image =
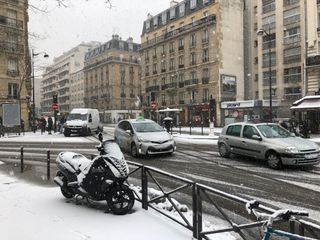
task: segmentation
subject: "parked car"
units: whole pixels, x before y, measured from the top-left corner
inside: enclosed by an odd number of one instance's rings
[[[218,146],[220,155],[226,158],[230,156],[230,154],[235,154],[257,158],[266,160],[269,167],[274,169],[278,169],[285,165],[305,166],[306,165],[317,165],[320,161],[320,150],[317,144],[309,140],[298,137],[288,131],[277,124],[271,123],[260,123],[256,124],[252,123],[243,122],[241,123],[235,123],[228,125],[223,128],[218,141]]]
[[[114,132],[114,136],[115,140],[121,148],[130,152],[132,156],[144,155],[161,154],[167,153],[172,154],[176,149],[176,144],[172,136],[166,131],[160,125],[153,121],[148,119],[140,118],[135,119],[128,119],[120,121],[116,127]]]

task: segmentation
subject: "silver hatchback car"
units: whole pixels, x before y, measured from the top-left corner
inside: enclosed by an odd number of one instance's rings
[[[144,155],[161,154],[167,153],[169,154],[173,153],[176,149],[176,144],[172,136],[166,131],[160,125],[153,121],[148,119],[140,118],[135,119],[128,119],[120,121],[115,129],[114,134],[115,140],[121,148],[130,152],[132,156]]]
[[[274,169],[278,169],[285,165],[305,166],[306,165],[317,165],[320,161],[320,149],[317,144],[309,140],[298,137],[296,137],[291,133],[277,124],[269,123],[259,123],[257,124],[244,122],[242,123],[234,123],[224,127],[219,137],[218,144],[219,152],[222,157],[229,157],[231,153],[266,160],[269,167]]]

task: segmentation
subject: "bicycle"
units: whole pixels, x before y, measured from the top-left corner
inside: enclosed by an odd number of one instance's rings
[[[274,221],[285,220],[283,221],[288,221],[292,219],[295,219],[295,216],[309,216],[308,212],[304,211],[294,210],[289,209],[279,210],[276,211],[272,214],[268,214],[259,212],[255,209],[259,206],[260,202],[254,200],[252,201],[251,201],[246,204],[246,208],[249,214],[253,213],[257,218],[259,220],[265,220],[265,223],[263,224],[264,228],[264,235],[262,239],[263,240],[270,240],[273,234],[273,236],[285,237],[286,239],[295,240],[316,240],[316,239],[308,237],[302,236],[288,232],[276,229],[273,229],[272,225]]]

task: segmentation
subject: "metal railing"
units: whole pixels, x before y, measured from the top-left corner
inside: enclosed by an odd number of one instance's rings
[[[127,161],[130,168],[129,179],[141,180],[141,197],[135,192],[136,200],[142,203],[142,208],[146,210],[150,208],[184,227],[192,232],[194,239],[209,239],[209,235],[230,232],[237,234],[244,240],[257,238],[251,234],[256,234],[256,230],[248,233],[249,230],[263,225],[267,221],[257,221],[252,219],[252,216],[245,211],[245,205],[251,201],[251,200],[222,191],[216,188],[210,187],[156,168],[147,166],[131,161]],[[289,221],[287,225],[276,226],[292,233],[315,238],[320,238],[320,225],[307,218],[301,219],[296,218]],[[223,225],[222,227],[214,229],[205,229],[204,214],[217,217],[218,215],[222,219],[227,222],[228,226]],[[173,195],[179,197],[186,203],[192,205],[192,220],[188,219],[183,212]],[[168,201],[177,214],[172,216],[165,210],[157,207],[156,203],[165,201],[164,200]],[[47,149],[45,159],[47,171],[47,179],[50,180],[51,151]],[[20,171],[24,173],[25,165],[25,148],[20,146]],[[260,204],[257,209],[265,213],[271,214],[275,212],[275,209]],[[154,195],[150,194],[151,187],[156,187],[160,194]],[[96,155],[90,155],[91,159]]]

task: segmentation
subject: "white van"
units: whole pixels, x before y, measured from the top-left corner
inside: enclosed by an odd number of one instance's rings
[[[67,138],[68,137],[72,134],[78,134],[82,136],[90,135],[93,132],[98,133],[101,131],[103,131],[103,127],[100,121],[99,113],[97,109],[81,108],[75,108],[70,112],[64,125],[64,134]]]

